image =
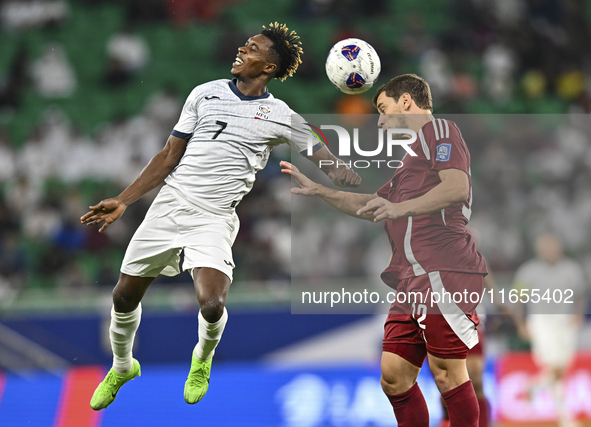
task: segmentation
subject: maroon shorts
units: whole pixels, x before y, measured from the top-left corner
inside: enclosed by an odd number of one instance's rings
[[[481,328],[478,328],[478,335],[479,341],[473,348],[469,350],[468,355],[469,356],[483,356],[484,354],[485,340],[485,334],[483,333]]]
[[[392,304],[386,321],[383,342],[383,351],[397,354],[420,368],[427,353],[440,358],[453,359],[465,359],[469,350],[478,344],[478,334],[476,330],[479,320],[475,310],[483,291],[483,275],[441,271],[435,271],[416,277],[405,279],[400,282],[397,289],[400,294]]]

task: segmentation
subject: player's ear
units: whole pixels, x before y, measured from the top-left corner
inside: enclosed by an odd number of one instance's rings
[[[402,105],[403,110],[409,110],[412,104],[412,98],[409,93],[405,93],[401,95]]]
[[[277,65],[273,63],[267,63],[264,69],[264,72],[268,74],[272,74],[276,72],[277,70]]]

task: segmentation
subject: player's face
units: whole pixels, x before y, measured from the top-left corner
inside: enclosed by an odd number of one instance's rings
[[[549,264],[554,264],[562,258],[563,254],[563,250],[561,242],[555,235],[551,234],[543,234],[536,239],[536,251],[539,257],[545,262]]]
[[[271,40],[261,34],[259,34],[248,39],[244,46],[238,47],[238,53],[234,62],[232,65],[231,74],[236,77],[243,79],[250,79],[258,77],[264,73],[269,73],[275,70],[275,65],[271,62],[272,56],[270,49],[272,45]]]
[[[408,128],[408,124],[406,118],[404,117],[401,103],[403,102],[402,97],[397,101],[390,97],[383,92],[378,96],[377,103],[377,109],[380,114],[378,121],[378,126],[385,130],[392,128]]]

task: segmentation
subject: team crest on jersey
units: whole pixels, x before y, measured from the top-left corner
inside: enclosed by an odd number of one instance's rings
[[[259,107],[257,113],[255,114],[255,118],[264,119],[264,120],[268,120],[269,116],[267,115],[269,114],[271,110],[269,109],[271,108],[266,105],[259,105]]]
[[[445,161],[449,161],[452,147],[452,143],[442,143],[436,147],[437,154],[436,155],[436,160],[444,162]]]

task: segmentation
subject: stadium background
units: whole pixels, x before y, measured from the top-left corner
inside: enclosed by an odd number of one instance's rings
[[[144,375],[126,387],[113,407],[96,415],[88,409],[87,399],[109,363],[108,341],[104,334],[110,294],[127,243],[155,194],[136,202],[105,236],[78,224],[88,205],[120,192],[164,143],[186,96],[195,85],[227,76],[238,46],[271,21],[285,22],[301,36],[305,51],[303,64],[294,78],[270,84],[270,91],[300,113],[372,113],[370,96],[344,97],[325,79],[324,58],[333,42],[352,36],[369,41],[380,54],[383,66],[379,85],[398,73],[417,72],[431,83],[437,113],[577,115],[560,134],[537,135],[524,147],[517,138],[470,142],[474,183],[474,223],[481,237],[481,248],[502,286],[509,286],[516,267],[531,256],[532,237],[546,226],[559,231],[568,252],[591,272],[591,141],[587,115],[591,110],[589,91],[591,2],[580,0],[439,1],[229,0],[109,1],[3,0],[0,9],[0,424],[49,426],[182,425],[197,422],[218,426],[340,426],[395,425],[389,407],[378,386],[380,319],[369,316],[291,316],[289,296],[290,260],[290,181],[279,173],[278,161],[290,155],[288,149],[275,150],[266,169],[259,173],[253,190],[238,207],[242,228],[235,246],[235,279],[229,300],[231,318],[216,356],[211,389],[203,404],[189,408],[180,398],[189,353],[197,337],[196,302],[188,275],[156,282],[146,296],[136,352]],[[505,374],[521,380],[531,373],[531,363],[516,351],[527,349],[508,320],[493,315],[488,317],[489,349],[487,383],[497,417],[521,414],[524,419],[552,420],[546,401],[517,405],[516,386],[502,382]],[[380,237],[360,227],[338,242],[339,254],[323,259],[320,265],[343,278],[369,277],[372,242]],[[591,420],[591,365],[584,349],[591,346],[589,327],[581,336],[581,354],[573,371],[573,408]],[[438,416],[436,392],[427,375],[420,381],[429,399],[434,423]],[[339,229],[336,222],[322,225],[324,233]]]

